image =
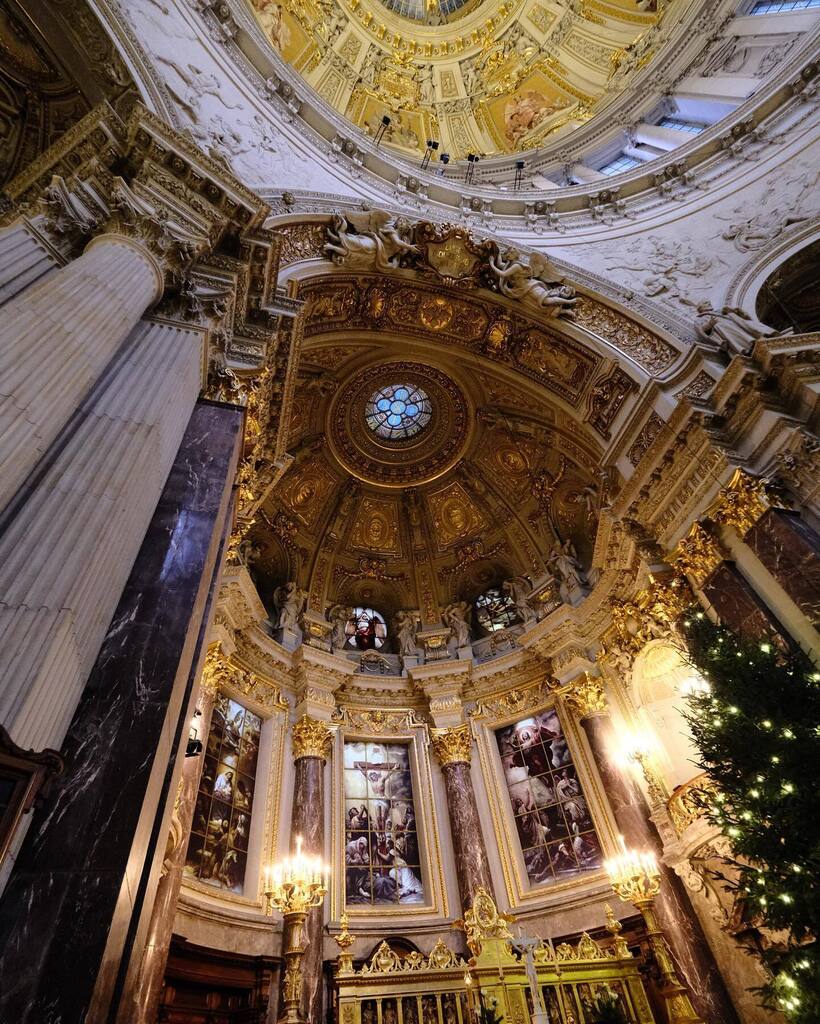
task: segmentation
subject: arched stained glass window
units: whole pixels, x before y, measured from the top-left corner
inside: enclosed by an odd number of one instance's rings
[[[368,402],[365,411],[366,423],[377,436],[389,440],[399,440],[411,437],[419,433],[430,421],[432,414],[432,407],[428,395],[422,388],[406,384],[398,383],[385,386],[374,393]]]
[[[501,587],[492,587],[479,596],[475,602],[476,619],[481,627],[486,631],[490,633],[504,629],[520,621],[514,602],[510,596],[503,593]]]
[[[353,608],[353,613],[345,628],[347,646],[354,649],[363,650],[379,649],[384,645],[387,635],[387,627],[383,616],[374,609],[357,606]]]

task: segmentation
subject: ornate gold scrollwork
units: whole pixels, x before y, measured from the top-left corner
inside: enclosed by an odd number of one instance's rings
[[[725,558],[719,542],[697,521],[692,526],[688,535],[679,542],[671,557],[672,563],[679,569],[693,578],[696,586],[701,587]]]

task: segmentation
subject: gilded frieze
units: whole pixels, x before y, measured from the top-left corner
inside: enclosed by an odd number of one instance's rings
[[[398,508],[395,501],[389,499],[383,500],[366,495],[361,501],[351,530],[350,539],[351,546],[365,550],[398,554],[400,550],[399,537]]]
[[[280,261],[280,268],[284,268],[296,263],[312,259],[320,258],[323,254],[323,247],[325,240],[325,224],[299,222],[284,225],[276,229],[276,235],[280,237],[282,242]]]

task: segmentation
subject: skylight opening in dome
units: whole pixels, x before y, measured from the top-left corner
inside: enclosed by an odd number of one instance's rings
[[[429,397],[423,389],[406,384],[398,383],[383,387],[373,394],[367,404],[365,411],[365,418],[369,428],[378,436],[387,440],[398,440],[410,438],[419,433],[430,421],[432,414],[432,408]]]
[[[436,23],[436,16],[446,19],[463,8],[471,5],[472,0],[381,0],[382,4],[389,10],[401,16],[415,21]]]

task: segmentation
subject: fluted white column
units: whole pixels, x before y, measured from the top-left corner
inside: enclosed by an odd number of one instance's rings
[[[634,135],[637,141],[665,151],[672,151],[697,136],[693,133],[661,126],[639,123],[634,129]]]
[[[623,150],[623,154],[641,162],[648,163],[658,158],[663,153],[659,150],[647,149],[630,145],[626,145]]]
[[[160,495],[200,389],[202,334],[197,331],[143,322],[134,329],[97,388],[81,406],[62,447],[0,539],[0,720],[21,747],[60,747]],[[114,246],[98,248],[98,252],[117,253]]]
[[[19,221],[0,231],[0,305],[21,292],[36,280],[57,267],[55,262],[40,241],[29,229],[25,222]]]
[[[600,180],[604,180],[607,176],[599,171],[580,163],[576,163],[571,167],[569,172],[571,177],[581,184],[592,183]]]
[[[142,244],[119,235],[103,234],[93,239],[82,256],[5,303],[0,321],[0,512],[7,504],[71,416],[148,306],[163,294],[163,273],[159,263]]]

